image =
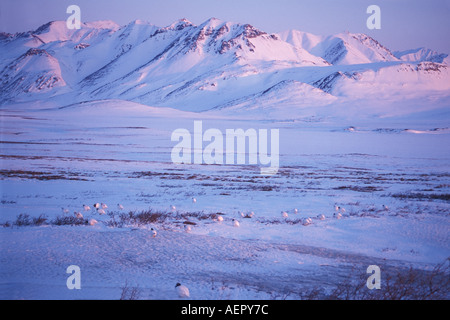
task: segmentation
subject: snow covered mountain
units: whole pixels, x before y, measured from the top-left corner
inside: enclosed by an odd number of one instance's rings
[[[66,85],[61,73],[61,69],[58,61],[44,49],[30,49],[20,56],[1,71],[0,76],[2,80],[1,84],[3,97],[12,99],[16,96],[20,96],[23,92],[25,94],[32,93],[47,92],[57,88],[65,87]]]
[[[397,58],[403,61],[414,62],[421,61],[419,62],[426,61],[441,63],[444,63],[448,65],[450,61],[447,54],[441,53],[422,47],[420,48],[403,51],[397,51],[393,53]]]
[[[295,30],[289,30],[279,34],[283,40],[297,47],[303,47],[314,55],[322,57],[331,64],[336,65],[344,65],[390,61],[398,61],[399,59],[393,55],[390,51],[374,39],[364,34],[360,34],[342,33],[325,37],[315,35],[308,33]]]
[[[340,34],[331,36],[326,38],[311,50],[311,52],[319,56],[321,56],[332,64],[356,64],[390,61],[397,61],[397,58],[386,48],[379,43],[374,39],[364,34],[358,34],[342,33]]]
[[[339,99],[355,99],[370,98],[403,99],[409,97],[427,96],[432,92],[448,97],[450,90],[450,79],[447,54],[441,54],[425,48],[393,53],[374,39],[364,34],[342,33],[325,37],[294,30],[276,34],[268,34],[248,24],[232,23],[212,18],[197,26],[184,18],[166,27],[159,27],[138,19],[122,27],[108,20],[83,24],[80,30],[68,30],[64,21],[50,22],[33,31],[14,34],[0,33],[0,50],[2,58],[0,62],[1,86],[0,103],[4,104],[17,102],[50,99],[61,104],[102,99],[122,99],[155,106],[169,107],[187,111],[230,110],[297,108],[334,103]]]

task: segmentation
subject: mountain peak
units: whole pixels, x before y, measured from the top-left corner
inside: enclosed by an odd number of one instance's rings
[[[393,53],[397,58],[403,61],[412,62],[420,62],[427,61],[441,63],[446,63],[448,54],[443,53],[439,53],[433,50],[423,47],[402,51],[397,51]]]
[[[133,25],[148,25],[151,24],[147,21],[142,20],[138,19],[132,21],[128,24]]]
[[[212,17],[204,22],[199,26],[202,28],[206,28],[204,27],[215,29],[220,26],[224,23],[223,21],[214,17]]]
[[[13,61],[1,71],[0,76],[2,80],[0,84],[4,99],[8,100],[24,94],[32,93],[47,92],[66,86],[66,84],[62,76],[60,66],[58,60],[43,49],[32,48]]]
[[[323,41],[323,36],[313,34],[306,32],[293,29],[290,29],[277,34],[283,41],[287,42],[296,47],[305,49],[305,50],[309,51],[322,41]]]
[[[147,21],[141,20],[134,20],[124,26],[120,27],[119,29],[123,38],[124,34],[124,33],[128,35],[133,32],[139,32],[147,30],[148,31],[149,29],[151,33],[152,29],[153,31],[160,28],[156,26]]]
[[[342,65],[359,64],[388,61],[398,61],[398,59],[385,47],[368,35],[361,33],[351,33],[346,31],[344,32],[329,36],[317,43],[318,44],[309,50],[313,54],[323,58],[330,63],[334,65],[338,64]]]
[[[82,27],[84,27],[96,29],[106,29],[114,31],[118,30],[120,26],[116,23],[114,21],[108,20],[97,20],[99,21],[94,21],[90,22],[82,23]],[[137,20],[135,21],[139,21],[141,20]]]
[[[182,30],[187,27],[194,26],[194,24],[185,18],[183,18],[178,20],[166,28],[168,29],[179,30],[177,31]]]
[[[246,25],[243,25],[244,32],[244,36],[247,38],[253,38],[257,37],[261,35],[267,34],[267,33],[260,30],[249,24],[244,24]]]
[[[53,30],[58,29],[67,28],[66,23],[65,21],[51,21],[47,23],[42,25],[39,27],[34,31],[33,30],[33,34],[37,35],[49,32]]]

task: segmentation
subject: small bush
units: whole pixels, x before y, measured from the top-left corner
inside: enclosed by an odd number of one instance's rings
[[[46,223],[47,219],[45,215],[42,214],[38,217],[36,217],[32,218],[32,224],[36,226],[38,226],[42,225]]]
[[[176,213],[178,214],[174,217],[179,220],[185,219],[186,220],[190,218],[194,218],[198,220],[212,220],[217,219],[219,215],[223,215],[224,214],[219,212],[215,213],[204,213],[203,211],[201,212],[190,212]]]
[[[141,293],[141,289],[138,287],[130,287],[129,288],[128,283],[126,280],[124,287],[120,288],[122,289],[121,293],[120,300],[138,300],[140,297]]]
[[[7,222],[1,225],[5,226],[3,227],[8,227],[12,225],[17,226],[39,226],[45,224],[47,220],[47,218],[42,214],[38,217],[30,217],[30,215],[26,214],[19,214],[16,219],[13,223]]]
[[[409,199],[428,200],[437,200],[450,201],[450,194],[446,193],[442,194],[434,193],[398,193],[396,194],[392,194],[391,196],[395,198],[404,199]]]
[[[366,279],[367,275],[363,276],[360,281],[356,283],[351,281],[344,282],[338,285],[327,297],[327,299],[336,300],[448,300],[450,297],[450,257],[443,262],[435,266],[432,271],[419,270],[411,268],[405,271],[399,271],[395,274],[382,277],[381,281],[381,289],[377,289],[369,290],[366,286]]]
[[[127,225],[143,225],[160,222],[164,222],[167,217],[167,213],[161,212],[155,212],[151,210],[142,211],[137,213],[133,211],[129,211],[128,213],[120,213],[116,216],[114,213],[110,213],[111,220],[107,222],[107,225],[111,227],[123,227]]]
[[[7,222],[1,223],[2,228],[3,227],[11,227],[12,226],[10,221],[5,221]]]
[[[88,225],[88,219],[82,218],[84,219],[80,219],[74,216],[58,216],[53,220],[50,222],[52,223],[50,224],[59,226],[66,225],[76,225],[74,226],[83,225]]]
[[[32,225],[32,221],[29,215],[27,214],[19,214],[16,219],[16,220],[13,224],[13,225],[18,226],[28,226]]]
[[[138,225],[139,224],[148,224],[165,221],[167,214],[160,212],[154,212],[151,210],[147,210],[139,213],[135,215],[135,218],[134,218]]]

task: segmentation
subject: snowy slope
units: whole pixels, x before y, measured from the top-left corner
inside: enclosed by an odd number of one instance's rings
[[[278,33],[278,35],[282,40],[287,42],[291,44],[296,47],[303,48],[308,51],[309,51],[315,47],[324,40],[323,36],[316,35],[309,33],[297,30],[286,30],[286,31]]]
[[[224,105],[219,106],[213,110],[213,113],[224,114],[245,117],[260,118],[264,114],[263,118],[278,119],[285,119],[286,117],[297,118],[304,116],[309,113],[304,110],[311,107],[315,108],[328,105],[336,101],[337,98],[309,84],[293,80],[284,80],[260,92],[230,102]]]
[[[312,34],[296,30],[290,30],[279,33],[281,39],[297,47],[303,48],[315,55],[323,58],[331,64],[336,65],[349,65],[391,61],[398,61],[398,58],[376,40],[369,36],[364,34],[357,34],[346,32],[333,35],[326,37]]]
[[[68,29],[66,25],[66,21],[53,21],[43,25],[34,31],[32,32],[32,36],[37,38],[44,43],[48,43],[58,41],[67,41],[88,43],[99,36],[103,33],[117,30],[119,26],[111,21],[99,21],[88,23],[83,23],[80,29]]]
[[[406,63],[400,64],[396,64],[379,68],[375,65],[373,69],[361,70],[356,74],[356,79],[352,78],[339,82],[333,89],[348,98],[370,99],[395,100],[399,101],[423,97],[448,97],[450,86],[448,79],[450,79],[449,69],[446,65],[429,62],[423,62],[418,64],[412,64]]]
[[[403,61],[414,62],[421,62],[426,61],[449,64],[448,54],[444,53],[439,53],[427,48],[422,47],[416,49],[401,51],[397,51],[393,53],[396,57]]]
[[[2,79],[1,86],[4,99],[11,99],[18,95],[50,92],[60,87],[64,87],[66,84],[61,74],[61,69],[58,60],[56,59],[45,50],[41,49],[30,49],[2,70],[0,73],[0,78]]]
[[[340,34],[329,36],[311,49],[311,53],[322,57],[332,64],[347,65],[369,63],[377,62],[394,61],[398,60],[389,50],[374,39],[364,34],[340,33]]]

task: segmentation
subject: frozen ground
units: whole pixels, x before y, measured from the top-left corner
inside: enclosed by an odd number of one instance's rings
[[[14,222],[20,213],[36,217],[44,215],[50,220],[64,214],[61,208],[66,208],[68,217],[79,211],[100,221],[96,226],[11,226],[1,228],[0,299],[118,299],[125,284],[140,287],[140,299],[176,299],[174,287],[177,282],[188,285],[193,299],[265,299],[298,298],[303,288],[329,288],[344,279],[364,275],[368,265],[377,264],[385,270],[410,267],[426,270],[450,256],[449,225],[450,161],[448,114],[430,111],[412,116],[392,116],[385,119],[368,117],[355,122],[351,117],[309,118],[286,121],[275,121],[244,119],[213,112],[200,114],[148,107],[126,101],[100,101],[63,107],[48,105],[4,105],[1,110],[1,223]],[[193,120],[203,120],[203,128],[217,128],[225,132],[225,128],[280,128],[280,170],[272,177],[260,176],[259,167],[248,165],[176,165],[171,162],[170,153],[175,142],[170,141],[172,130],[185,128],[193,132]],[[164,212],[166,218],[147,225],[127,225],[112,227],[109,222],[121,212],[148,210]],[[82,274],[82,290],[67,290],[65,269],[72,264],[80,266]],[[108,203],[106,215],[83,211],[83,204],[91,205],[96,202]],[[333,218],[335,204],[346,209],[341,219]],[[155,239],[150,236],[151,226],[159,232]],[[183,229],[187,221],[193,226],[189,233]],[[239,219],[240,228],[233,227],[232,218]],[[253,218],[243,218],[240,213],[249,214],[253,210]],[[309,216],[312,220],[310,225],[302,224]],[[125,206],[123,211],[116,208],[117,202]],[[324,221],[317,218],[318,214],[325,215]],[[281,211],[289,213],[287,218],[282,217]]]

